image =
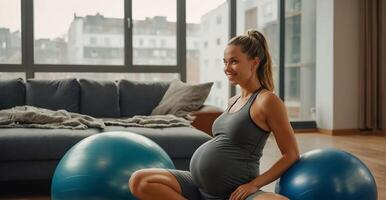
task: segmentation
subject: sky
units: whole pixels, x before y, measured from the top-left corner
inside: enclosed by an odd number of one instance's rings
[[[106,17],[123,18],[124,13],[123,8],[123,0],[34,0],[34,21],[35,31],[34,29],[35,38],[49,38],[62,37],[67,31],[74,16],[75,12],[77,16],[94,15],[98,12]],[[166,16],[168,21],[176,21],[176,4],[177,0],[133,0],[133,19],[144,19],[145,17],[158,16]],[[0,0],[0,27],[6,27],[13,31],[20,30],[21,23],[20,10],[20,0]],[[187,8],[186,18],[187,23],[200,23],[200,17],[213,9],[226,2],[226,0],[187,0],[186,4]]]

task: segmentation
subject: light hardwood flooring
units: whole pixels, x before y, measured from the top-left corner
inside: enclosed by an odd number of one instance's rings
[[[341,149],[351,153],[356,156],[364,162],[372,172],[375,177],[378,189],[378,200],[386,200],[386,176],[385,172],[386,168],[386,137],[379,135],[357,135],[337,136],[333,136],[317,133],[297,133],[296,136],[301,153],[320,148],[329,148],[329,147]],[[269,168],[281,156],[273,137],[271,136],[268,141],[261,161],[261,172],[263,172]],[[48,200],[50,197],[16,197],[14,198],[6,198],[12,200]],[[263,189],[267,191],[273,191],[274,189],[275,182],[264,187]]]
[[[335,148],[344,150],[354,155],[364,162],[373,174],[375,178],[378,190],[378,200],[386,200],[386,176],[385,172],[386,168],[386,137],[378,135],[357,135],[337,136],[333,136],[325,134],[313,133],[297,133],[296,136],[301,154],[314,149],[323,148]],[[273,137],[270,137],[264,150],[264,154],[261,161],[261,172],[263,172],[269,168],[281,156]],[[268,191],[274,191],[275,182],[263,188]]]

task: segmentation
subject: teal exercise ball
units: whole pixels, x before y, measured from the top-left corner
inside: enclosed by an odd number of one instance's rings
[[[128,181],[132,173],[140,169],[149,168],[166,168],[173,169],[175,168],[170,158],[162,148],[151,140],[138,134],[127,132],[107,132],[87,137],[72,147],[64,156],[59,163],[56,169],[52,180],[51,189],[51,198],[54,200],[89,200],[136,199],[130,192],[128,188]]]
[[[276,184],[275,192],[283,195],[292,200],[366,200],[377,200],[377,188],[375,180],[372,174],[365,164],[352,154],[338,149],[317,149],[303,154],[297,162],[284,173]]]

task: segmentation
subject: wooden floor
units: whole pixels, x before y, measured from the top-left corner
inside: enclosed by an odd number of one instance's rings
[[[349,152],[361,159],[370,169],[375,177],[378,188],[378,200],[386,200],[386,176],[385,172],[386,166],[386,137],[384,136],[369,135],[365,136],[360,135],[342,136],[331,136],[323,134],[313,133],[297,133],[296,136],[301,152],[302,153],[319,148],[327,148],[331,147],[341,149]],[[273,137],[270,137],[267,143],[261,163],[261,171],[263,172],[269,168],[280,156],[280,152],[279,152]],[[13,198],[6,198],[12,200],[48,200],[50,197],[15,197]],[[265,186],[263,189],[267,191],[273,191],[275,183]]]
[[[296,136],[301,153],[320,148],[330,148],[328,147],[344,150],[354,155],[364,162],[374,175],[378,189],[378,200],[386,200],[386,176],[385,172],[386,168],[386,136],[364,136],[360,135],[342,136],[332,136],[324,134],[312,133],[305,133],[303,134],[297,133]],[[280,153],[276,145],[274,138],[270,137],[267,143],[261,163],[261,170],[262,172],[266,170],[280,157]],[[275,182],[263,188],[268,191],[274,191]]]

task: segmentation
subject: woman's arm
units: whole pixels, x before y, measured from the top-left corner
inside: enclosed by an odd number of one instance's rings
[[[282,156],[271,168],[253,180],[252,184],[260,188],[272,182],[277,179],[295,162],[299,159],[299,152],[297,143],[294,134],[293,130],[288,119],[286,108],[283,102],[274,94],[268,91],[261,100],[261,108],[263,108],[263,112],[267,123],[274,135],[277,144],[281,152]]]

